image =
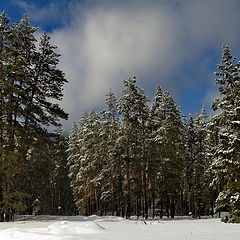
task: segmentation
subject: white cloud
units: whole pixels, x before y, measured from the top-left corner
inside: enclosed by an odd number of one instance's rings
[[[53,42],[58,46],[62,55],[61,60],[61,65],[70,83],[66,85],[63,106],[70,114],[70,122],[77,121],[81,110],[86,107],[101,106],[104,102],[104,96],[110,87],[119,95],[122,87],[122,80],[133,74],[138,75],[140,85],[146,89],[147,95],[151,94],[157,84],[161,84],[165,88],[180,96],[182,88],[196,88],[200,85],[208,84],[209,78],[209,69],[201,64],[204,62],[209,63],[208,51],[219,51],[221,43],[228,43],[235,50],[238,46],[240,35],[238,28],[240,17],[238,12],[240,5],[239,0],[204,0],[200,1],[194,0],[174,0],[170,1],[164,0],[155,0],[109,1],[105,0],[99,1],[90,0],[82,3],[72,0],[68,9],[70,23],[52,32]],[[180,67],[195,63],[194,72],[201,82],[196,82],[188,76],[184,79],[181,75],[182,71]],[[39,21],[50,12],[42,10],[38,15]],[[55,11],[53,6],[49,11],[60,17],[62,13]],[[33,4],[30,11],[35,11]],[[208,97],[212,93],[206,93]],[[206,97],[203,103],[209,98]]]
[[[157,81],[172,74],[172,68],[178,65],[185,53],[178,43],[181,39],[180,25],[176,28],[177,19],[169,21],[168,17],[171,13],[169,9],[142,8],[134,7],[128,9],[124,6],[120,6],[108,9],[95,7],[88,9],[85,13],[84,20],[80,22],[77,17],[69,29],[60,29],[54,32],[52,36],[57,46],[61,49],[63,68],[65,70],[67,78],[71,81],[65,90],[65,104],[74,111],[79,111],[79,106],[92,106],[101,105],[104,101],[104,95],[111,87],[118,95],[122,86],[122,80],[126,79],[129,75],[136,74],[140,79],[144,79],[149,82],[141,81],[143,87],[147,87],[150,83],[152,90],[155,86]],[[170,82],[165,85],[170,85],[174,83]]]

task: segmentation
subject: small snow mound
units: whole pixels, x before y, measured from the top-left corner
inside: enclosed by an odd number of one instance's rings
[[[93,222],[80,222],[82,223],[77,222],[61,221],[62,222],[57,222],[49,225],[48,228],[48,232],[52,234],[63,234],[67,235],[72,234],[91,234],[100,233],[104,231],[104,228],[100,226],[100,225]]]
[[[72,216],[63,216],[45,215],[20,215],[16,216],[16,218],[17,221],[93,221],[116,222],[124,220],[124,218],[116,216],[99,216],[95,215],[87,216],[78,215]]]
[[[0,231],[0,240],[46,240],[67,239],[75,239],[80,235],[93,234],[97,234],[104,233],[105,229],[97,223],[91,222],[76,222],[63,221],[59,222],[56,222],[49,225],[48,228],[32,228],[28,229],[12,228]],[[85,239],[83,238],[81,237],[81,239]]]
[[[108,222],[116,222],[125,220],[124,218],[117,216],[100,216],[92,215],[88,217],[89,219],[94,221],[98,221],[101,222],[99,221]]]
[[[23,229],[15,228],[12,228],[1,231],[0,232],[0,239],[3,240],[31,240],[35,239],[36,240],[53,240],[57,239],[53,235],[52,236],[40,231],[38,232],[36,232],[32,230]]]

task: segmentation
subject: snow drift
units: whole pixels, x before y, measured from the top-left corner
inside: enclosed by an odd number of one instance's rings
[[[205,240],[209,239],[214,240],[235,240],[239,239],[240,233],[240,224],[226,224],[221,222],[219,218],[211,218],[207,217],[203,219],[194,219],[190,217],[179,217],[175,219],[163,219],[147,220],[145,221],[138,219],[127,220],[119,217],[109,216],[100,217],[96,216],[84,217],[86,216],[76,216],[72,217],[68,216],[21,216],[20,221],[5,223],[0,223],[0,240],[147,240],[145,239],[154,240]]]
[[[106,230],[97,223],[91,222],[76,222],[62,221],[60,222],[56,222],[51,224],[46,228],[34,228],[30,229],[12,228],[4,230],[0,232],[0,239],[3,240],[16,240],[14,239],[21,240],[45,240],[76,239],[76,237],[80,235],[97,234],[103,233]],[[82,238],[81,236],[81,239],[85,239],[84,237]]]

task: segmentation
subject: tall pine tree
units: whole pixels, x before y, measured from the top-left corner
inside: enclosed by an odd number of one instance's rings
[[[14,213],[23,211],[26,197],[28,192],[28,186],[24,185],[24,180],[27,176],[27,154],[34,139],[46,133],[43,126],[52,125],[58,125],[61,118],[66,119],[67,115],[59,106],[59,104],[54,104],[52,100],[61,100],[62,96],[62,88],[66,80],[62,71],[57,68],[59,56],[55,51],[55,47],[50,44],[50,39],[47,35],[43,35],[39,45],[39,49],[36,48],[36,39],[34,35],[37,29],[29,24],[29,19],[25,17],[15,24],[9,25],[9,21],[5,15],[1,14],[0,19],[1,23],[0,62],[0,110],[1,164],[0,202],[1,206],[0,210],[1,216],[5,215],[5,221],[12,219]]]
[[[230,212],[231,221],[235,221],[240,222],[240,147],[240,74],[240,63],[236,62],[236,58],[233,57],[228,46],[223,47],[222,59],[221,63],[216,66],[220,70],[215,73],[218,77],[215,82],[219,85],[219,91],[221,94],[221,98],[216,99],[213,103],[213,110],[218,110],[221,112],[212,119],[216,129],[217,135],[217,140],[213,157],[213,162],[211,167],[215,175],[213,183],[218,189],[219,193],[216,204],[216,210],[224,209],[228,209]]]

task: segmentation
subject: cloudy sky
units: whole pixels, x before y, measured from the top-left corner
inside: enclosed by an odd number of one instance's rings
[[[53,43],[58,46],[61,56],[60,68],[64,71],[69,82],[65,87],[62,105],[66,111],[70,114],[69,121],[63,124],[68,129],[72,122],[78,120],[82,111],[87,108],[99,110],[103,107],[106,92],[111,88],[119,97],[123,86],[123,80],[132,75],[136,75],[138,79],[138,85],[144,89],[150,100],[154,94],[156,85],[161,85],[163,89],[171,92],[185,115],[197,112],[203,104],[210,108],[212,99],[217,95],[217,88],[214,84],[214,77],[213,73],[216,69],[216,64],[220,62],[221,46],[225,44],[229,45],[234,56],[240,59],[240,33],[239,29],[240,17],[240,0],[117,0],[0,0],[0,10],[4,10],[12,21],[18,21],[24,12],[31,17],[31,23],[39,27],[39,32],[47,31],[52,37]]]

